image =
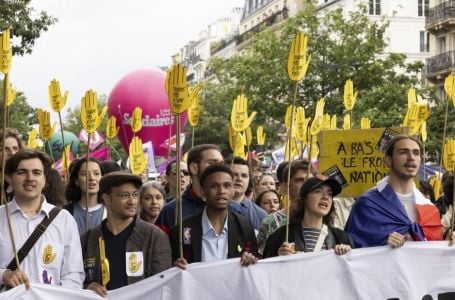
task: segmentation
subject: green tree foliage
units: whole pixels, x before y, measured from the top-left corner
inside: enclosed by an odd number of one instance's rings
[[[7,121],[8,127],[15,128],[20,132],[24,141],[26,142],[28,138],[28,133],[31,129],[33,125],[38,123],[37,114],[35,109],[29,105],[23,93],[18,91],[15,100],[8,109],[8,114]],[[3,126],[3,105],[0,105],[0,121]],[[3,104],[3,89],[0,89],[0,96],[2,100],[1,103]],[[0,83],[3,87],[3,82],[4,81],[0,80]]]
[[[44,11],[37,12],[30,4],[31,0],[0,0],[0,31],[10,28],[11,32],[13,55],[22,55],[31,53],[36,39],[40,37],[41,33],[48,30],[49,27],[59,20],[49,15]]]
[[[353,128],[360,128],[360,116],[368,116],[372,121],[372,127],[380,127],[399,126],[403,119],[407,106],[407,89],[419,83],[419,73],[423,67],[423,62],[406,62],[406,55],[395,53],[385,53],[387,41],[383,36],[389,24],[384,20],[375,22],[368,18],[366,7],[361,5],[351,12],[343,12],[342,8],[323,13],[317,11],[311,1],[307,1],[304,9],[296,16],[287,20],[281,27],[267,28],[260,33],[251,37],[242,54],[226,60],[213,58],[209,67],[212,74],[208,80],[212,83],[205,83],[201,100],[204,112],[201,117],[200,124],[196,129],[196,144],[204,142],[218,143],[224,150],[229,149],[227,138],[227,130],[232,103],[238,93],[243,89],[249,100],[249,111],[257,110],[258,114],[253,124],[253,135],[258,125],[264,125],[268,147],[275,147],[283,144],[283,135],[285,131],[283,125],[286,108],[293,98],[295,86],[287,77],[287,58],[291,42],[297,31],[304,31],[309,36],[308,53],[312,57],[307,75],[299,84],[296,104],[305,107],[307,117],[313,115],[316,102],[323,96],[326,100],[325,112],[338,115],[338,127],[342,127],[342,117],[345,113],[343,102],[344,85],[347,79],[353,80],[355,88],[359,93],[353,112]],[[435,95],[431,89],[426,88],[418,92],[431,99]],[[192,132],[189,126],[186,132]]]

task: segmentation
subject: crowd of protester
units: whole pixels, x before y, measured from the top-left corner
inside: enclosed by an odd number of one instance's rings
[[[53,168],[51,158],[42,151],[25,149],[17,131],[9,128],[5,133],[5,179],[2,196],[8,203],[0,207],[0,285],[10,288],[23,284],[38,283],[89,289],[104,297],[110,291],[154,275],[174,266],[184,269],[193,262],[209,262],[238,257],[243,266],[254,264],[258,259],[304,252],[332,251],[340,256],[357,247],[388,246],[398,249],[407,241],[453,240],[455,236],[451,231],[454,176],[449,174],[443,176],[442,196],[437,200],[432,186],[422,180],[416,188],[414,180],[420,165],[420,145],[413,137],[399,136],[391,140],[385,151],[384,162],[390,173],[373,188],[356,199],[336,197],[343,191],[339,181],[318,173],[307,160],[286,161],[277,166],[275,174],[263,168],[257,160],[253,162],[236,157],[225,159],[216,145],[206,144],[196,146],[188,151],[186,162],[170,161],[159,181],[149,181],[131,173],[112,161],[101,162],[94,158],[77,158],[69,165],[67,175],[63,176]],[[21,254],[16,261],[7,219],[12,221],[15,245]],[[181,194],[183,224],[178,226],[178,203],[176,196]]]

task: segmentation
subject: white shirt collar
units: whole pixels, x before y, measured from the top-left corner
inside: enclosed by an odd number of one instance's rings
[[[41,204],[39,212],[36,214],[40,214],[41,212],[45,213],[48,218],[49,216],[50,211],[54,208],[54,207],[55,206],[47,202],[45,196],[43,195],[41,195]],[[8,203],[8,207],[10,212],[10,215],[18,211],[22,211],[20,207],[17,203],[15,197],[13,197],[12,201]]]

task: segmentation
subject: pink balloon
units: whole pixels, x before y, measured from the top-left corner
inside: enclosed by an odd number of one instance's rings
[[[142,110],[142,129],[136,135],[141,138],[143,143],[152,141],[154,147],[155,155],[160,156],[167,156],[168,150],[164,147],[160,147],[169,136],[169,126],[171,123],[171,135],[175,135],[175,117],[171,115],[168,99],[165,89],[165,81],[166,73],[158,69],[144,69],[131,72],[125,76],[115,85],[108,98],[108,112],[109,116],[115,116],[120,129],[117,136],[127,153],[129,145],[133,135],[129,120],[135,107],[140,107]],[[181,132],[184,127],[187,120],[187,115],[185,111],[181,116]]]

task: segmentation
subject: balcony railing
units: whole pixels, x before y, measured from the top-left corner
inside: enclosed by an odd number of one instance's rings
[[[258,24],[243,33],[239,35],[235,35],[235,36],[226,40],[221,41],[215,46],[211,49],[211,56],[223,49],[230,44],[231,44],[232,40],[235,40],[237,46],[238,45],[245,41],[249,39],[252,34],[261,32],[265,26],[270,26],[279,23],[288,18],[288,10],[285,6],[282,10],[271,15]]]
[[[440,23],[450,18],[455,18],[455,2],[454,0],[450,0],[442,3],[430,9],[430,10],[427,17],[426,18],[426,26],[429,26]]]
[[[451,68],[455,66],[455,51],[448,51],[427,59],[426,62],[426,72],[428,76],[434,75],[434,74]]]

